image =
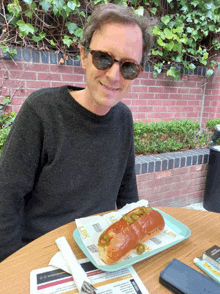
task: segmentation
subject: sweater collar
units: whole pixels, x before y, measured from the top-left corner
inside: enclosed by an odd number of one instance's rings
[[[102,116],[100,116],[90,111],[77,102],[71,95],[69,92],[69,90],[75,91],[79,91],[84,89],[84,88],[67,85],[68,86],[65,86],[61,87],[64,92],[65,92],[66,96],[71,103],[75,105],[74,106],[79,112],[81,114],[85,117],[97,123],[105,122],[111,118],[114,111],[114,108],[118,105],[113,106],[108,113]]]

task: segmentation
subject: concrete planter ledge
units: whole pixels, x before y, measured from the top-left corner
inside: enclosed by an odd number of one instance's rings
[[[197,149],[186,151],[174,152],[151,155],[136,156],[135,161],[135,165],[136,175],[155,172],[158,172],[172,169],[185,167],[202,164],[208,163],[209,157],[209,148],[202,149]]]

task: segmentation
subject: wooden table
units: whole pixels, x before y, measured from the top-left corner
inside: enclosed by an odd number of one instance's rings
[[[150,258],[144,260],[134,265],[135,269],[148,290],[152,294],[172,293],[159,284],[159,277],[160,273],[169,262],[174,258],[176,258],[197,270],[200,271],[193,262],[194,257],[200,257],[204,251],[213,245],[220,245],[219,233],[220,223],[220,214],[210,212],[169,207],[160,207],[158,208],[175,218],[190,228],[192,234],[188,239]],[[32,270],[48,266],[49,261],[58,250],[55,240],[59,237],[65,236],[77,258],[85,258],[85,256],[79,248],[72,236],[73,232],[76,227],[75,222],[72,222],[46,234],[19,250],[3,261],[0,265],[0,293],[8,293],[13,294],[15,293],[30,294],[30,289],[29,285],[30,281],[30,273]]]

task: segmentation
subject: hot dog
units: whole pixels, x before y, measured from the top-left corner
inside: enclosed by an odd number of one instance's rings
[[[100,257],[106,264],[110,265],[116,263],[120,261],[129,255],[133,250],[137,249],[137,251],[140,255],[144,250],[144,245],[141,244],[145,242],[162,231],[165,225],[164,219],[160,213],[150,207],[146,207],[142,206],[134,209],[128,213],[123,216],[119,221],[117,221],[107,228],[100,236],[98,242],[98,248]]]

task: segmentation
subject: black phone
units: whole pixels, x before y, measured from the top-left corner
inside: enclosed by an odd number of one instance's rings
[[[176,259],[173,259],[164,269],[160,274],[159,280],[161,284],[171,291],[172,293],[179,294],[220,294],[220,283],[219,283],[204,275],[187,265]]]

